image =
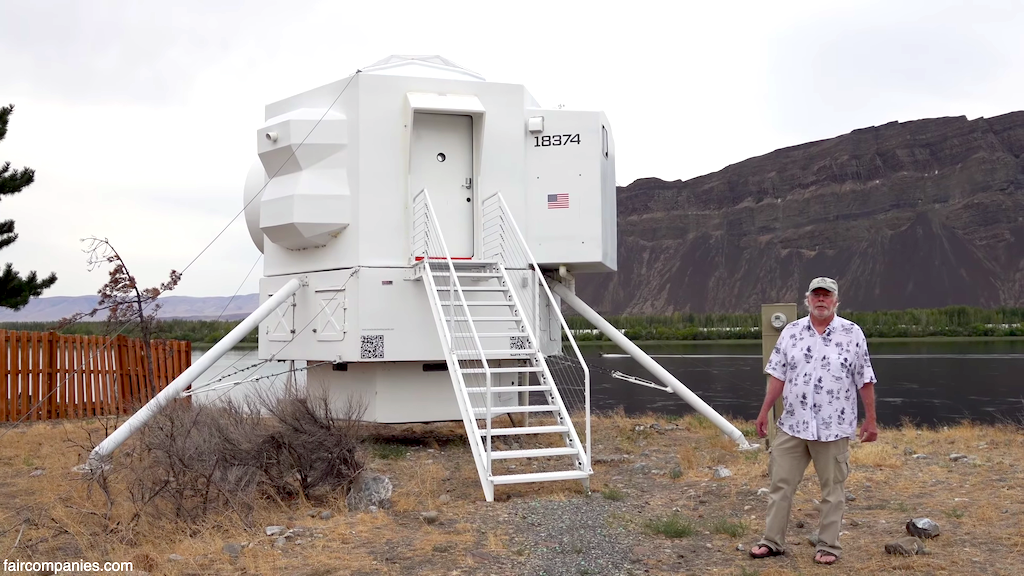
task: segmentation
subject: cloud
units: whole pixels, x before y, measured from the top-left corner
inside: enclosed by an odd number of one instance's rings
[[[800,22],[780,38],[771,65],[773,81],[768,92],[775,131],[792,134],[793,144],[838,135],[860,127],[882,124],[892,120],[907,121],[926,117],[998,115],[1020,108],[1018,95],[1023,87],[1019,56],[1024,46],[1024,41],[1018,31],[1024,28],[1024,13],[1005,2],[970,3],[938,1],[934,2],[874,3],[816,15]]]
[[[64,98],[78,102],[180,104],[187,95],[195,71],[225,56],[231,48],[233,34],[243,33],[273,3],[260,1],[222,0],[215,2],[188,0],[169,2],[46,0],[5,2],[0,32],[0,53],[6,74],[35,96]]]

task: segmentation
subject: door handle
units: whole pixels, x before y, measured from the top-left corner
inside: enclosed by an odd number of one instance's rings
[[[472,182],[473,178],[469,177],[465,179],[465,184],[461,186],[465,188],[471,190],[472,188]]]

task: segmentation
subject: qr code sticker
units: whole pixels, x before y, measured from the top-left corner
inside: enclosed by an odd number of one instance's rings
[[[528,341],[527,337],[515,336],[511,336],[510,339],[510,349],[515,350],[525,350],[529,348]]]
[[[378,335],[360,335],[360,359],[384,359],[384,334]]]

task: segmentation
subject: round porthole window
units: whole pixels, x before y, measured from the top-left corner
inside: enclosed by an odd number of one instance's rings
[[[438,152],[437,157],[438,162],[444,162],[446,159],[446,157],[444,153],[439,153]]]

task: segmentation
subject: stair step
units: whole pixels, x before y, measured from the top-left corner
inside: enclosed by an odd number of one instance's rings
[[[497,265],[497,260],[484,260],[462,259],[452,258],[451,263],[455,268],[476,267],[492,265]],[[436,257],[432,256],[429,260],[429,264],[447,267],[448,263],[448,260],[442,257]],[[422,264],[427,262],[421,259],[417,263]]]
[[[535,366],[523,366],[519,367],[497,367],[488,369],[492,373],[509,373],[542,372],[543,368]],[[463,373],[476,373],[481,374],[487,372],[482,368],[460,368],[459,371]]]
[[[465,292],[509,292],[508,288],[501,286],[484,286],[482,287],[474,286],[472,287],[462,287],[461,290]],[[453,291],[453,287],[449,286],[436,286],[436,291]]]
[[[584,479],[590,477],[587,472],[574,470],[570,471],[546,472],[519,474],[491,476],[489,478],[493,484],[497,485],[502,484],[507,484],[537,482],[565,480]]]
[[[465,304],[469,306],[515,306],[514,302],[508,301],[466,301]],[[463,305],[463,301],[439,300],[440,304],[446,306],[454,305],[460,307]]]
[[[530,405],[526,406],[514,406],[492,407],[491,412],[494,414],[517,413],[524,413],[528,412],[532,413],[539,412],[554,412],[559,410],[558,406],[548,405]],[[474,412],[480,414],[486,414],[486,407],[482,408],[473,408]]]
[[[551,425],[549,426],[534,426],[503,428],[491,428],[491,436],[525,435],[534,434],[565,433],[569,431],[569,426]],[[485,436],[487,431],[482,428],[479,431],[481,436]]]
[[[503,275],[499,273],[485,272],[462,272],[456,271],[456,276],[460,277],[481,278],[499,278]],[[433,272],[431,276],[440,277],[450,277],[451,273],[446,271],[444,272]]]
[[[519,349],[515,350],[484,350],[484,357],[490,359],[501,359],[512,358],[522,354],[531,355],[537,353],[537,349]],[[480,358],[480,355],[477,351],[453,352],[456,357],[471,360]]]
[[[528,458],[558,456],[578,455],[578,450],[573,448],[564,447],[558,448],[527,449],[519,450],[508,450],[496,451],[492,450],[491,455],[491,460],[522,458]]]
[[[550,390],[552,388],[548,385],[525,385],[521,386],[491,386],[491,393],[510,392],[519,392],[542,391]],[[467,387],[466,389],[467,393],[475,394],[486,393],[486,387]]]
[[[512,316],[499,316],[495,317],[483,316],[478,317],[476,316],[472,316],[469,318],[475,322],[497,322],[501,321],[508,322],[521,322],[523,318]],[[458,317],[453,319],[459,321],[465,321],[468,319],[464,317]],[[446,320],[452,320],[451,318],[446,317]]]
[[[481,338],[511,337],[521,337],[525,338],[529,335],[524,332],[498,332],[490,333],[478,332],[476,335]],[[473,333],[454,333],[452,337],[472,337]]]

